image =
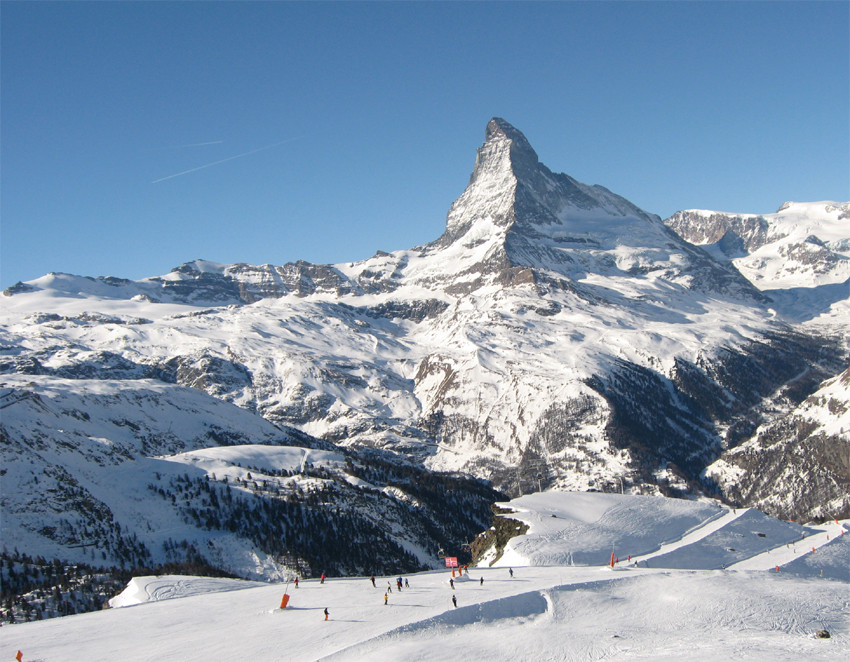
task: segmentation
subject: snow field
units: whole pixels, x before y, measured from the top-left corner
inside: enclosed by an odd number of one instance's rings
[[[428,622],[401,628],[326,658],[332,660],[388,659],[393,660],[424,660],[467,659],[580,661],[589,660],[727,660],[731,659],[778,660],[827,660],[841,655],[847,645],[846,585],[805,586],[763,573],[747,576],[718,572],[673,572],[656,575],[631,576],[625,579],[556,586],[550,589],[522,594],[484,605],[464,607]],[[833,638],[819,641],[810,635],[825,626]]]
[[[629,570],[613,573],[604,568],[518,567],[512,580],[505,569],[471,569],[472,581],[448,586],[446,570],[409,576],[411,588],[390,594],[387,606],[382,601],[388,578],[376,578],[377,589],[365,578],[303,581],[298,589],[289,586],[290,607],[278,609],[285,585],[194,594],[182,578],[174,578],[175,592],[168,589],[168,578],[148,594],[159,601],[132,607],[6,627],[0,633],[0,655],[10,660],[19,648],[29,660],[226,660],[354,660],[380,658],[388,660],[439,660],[487,656],[496,660],[676,659],[726,660],[731,659],[812,660],[837,658],[850,642],[846,583],[761,572]],[[815,641],[810,635],[825,626],[833,638]],[[181,590],[190,597],[165,600]],[[458,607],[453,609],[450,596],[457,595]],[[323,611],[327,606],[331,620],[324,622]]]

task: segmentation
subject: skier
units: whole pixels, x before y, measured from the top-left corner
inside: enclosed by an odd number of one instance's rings
[[[388,581],[387,593],[391,594],[392,592],[392,590],[390,582]]]
[[[329,616],[329,613],[328,608],[325,608],[324,611],[325,619],[323,620],[327,621]]]
[[[388,595],[385,591],[384,597],[385,605],[389,604],[388,603]]]
[[[514,574],[514,573],[512,569],[513,568],[509,568],[509,573],[511,578],[513,578]]]
[[[402,588],[402,580],[400,576],[397,580],[397,587],[399,592],[401,592]]]
[[[450,580],[450,585],[452,590],[454,590],[454,582],[453,578],[451,579]]]
[[[297,576],[294,580],[295,588],[297,589],[299,585],[299,580]]]
[[[373,574],[370,578],[371,584],[372,582],[373,587],[376,587],[375,581],[375,577]]]
[[[453,604],[456,609],[457,606],[457,600],[455,595],[453,593],[452,600]]]
[[[480,579],[480,586],[483,586],[484,581],[483,576]]]
[[[406,577],[404,580],[404,586],[405,588],[409,588],[409,585],[408,580]]]
[[[324,582],[326,577],[324,571],[321,575],[320,582],[322,585]]]

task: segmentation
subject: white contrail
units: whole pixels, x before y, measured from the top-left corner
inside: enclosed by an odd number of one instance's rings
[[[149,148],[142,151],[158,151],[189,148],[213,145],[225,143],[224,140],[214,140],[216,141],[211,141],[187,144],[175,145],[171,145]]]
[[[274,143],[239,154],[222,159],[180,172],[154,180],[150,183],[154,184],[203,169],[227,162],[236,159],[270,149],[284,143],[293,141],[299,138],[289,138]]]

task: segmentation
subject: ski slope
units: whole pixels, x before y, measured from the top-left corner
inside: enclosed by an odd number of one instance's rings
[[[378,577],[374,588],[367,577],[301,581],[300,586],[190,577],[135,578],[112,604],[121,608],[0,628],[0,659],[12,659],[20,649],[24,660],[297,660],[438,660],[488,657],[493,660],[684,659],[831,660],[845,656],[850,644],[850,546],[844,534],[847,522],[809,528],[768,518],[753,510],[730,511],[713,504],[624,495],[547,493],[515,500],[516,515],[532,522],[526,535],[512,541],[510,547],[532,553],[536,539],[543,555],[508,567],[499,565],[471,568],[451,586],[447,569],[409,576],[410,589],[395,590],[395,577]],[[665,539],[650,551],[612,568],[605,564],[578,565],[575,560],[603,547],[606,537],[627,545],[644,540],[646,530]],[[766,548],[722,571],[712,568],[727,538],[751,532]],[[535,559],[553,556],[559,531],[585,531],[586,551],[578,539],[562,537],[565,558],[572,554],[573,564],[536,564]],[[687,558],[691,549],[691,568],[661,568],[664,559]],[[777,543],[791,530],[801,542]],[[287,609],[278,608],[285,590],[291,597]],[[619,527],[627,531],[612,534],[614,521],[633,523]],[[832,633],[828,640],[812,636],[822,628]],[[391,581],[393,589],[384,605],[384,592]],[[627,532],[642,529],[645,534],[633,537]]]

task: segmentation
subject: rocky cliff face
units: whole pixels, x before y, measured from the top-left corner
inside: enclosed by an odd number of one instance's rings
[[[716,482],[724,494],[735,503],[752,505],[786,519],[805,520],[814,517],[825,519],[841,517],[850,510],[850,397],[850,369],[821,383],[817,390],[796,406],[788,407],[786,413],[776,416],[757,428],[752,436],[744,443],[723,453],[706,471],[707,476]]]
[[[850,242],[847,237],[850,220],[850,203],[819,202],[815,203],[786,202],[776,213],[763,215],[739,214],[693,210],[678,212],[664,223],[689,242],[702,246],[718,259],[730,262],[759,288],[768,294],[784,288],[814,287],[847,282],[850,277]]]
[[[153,379],[198,389],[279,425],[290,426],[342,447],[389,450],[432,470],[469,472],[515,494],[540,489],[614,489],[681,494],[717,489],[735,499],[747,499],[742,482],[704,481],[706,468],[781,416],[775,404],[782,395],[783,413],[798,406],[847,366],[848,297],[839,280],[807,282],[801,270],[783,272],[782,288],[764,288],[764,282],[779,283],[775,261],[742,265],[730,254],[754,255],[772,245],[774,217],[693,212],[666,224],[601,186],[589,186],[545,167],[520,131],[496,117],[488,123],[468,187],[448,211],[445,233],[431,243],[353,263],[319,266],[301,262],[276,267],[189,262],[164,276],[138,281],[53,274],[6,291],[2,313],[2,371],[68,379]],[[850,240],[833,219],[847,212],[843,205],[788,207],[781,214],[784,231],[808,218],[805,244],[831,250],[839,279]],[[832,500],[843,487],[818,485],[816,500]],[[811,232],[819,213],[830,222],[831,234]],[[674,228],[692,239],[719,239],[699,248],[673,232]]]

